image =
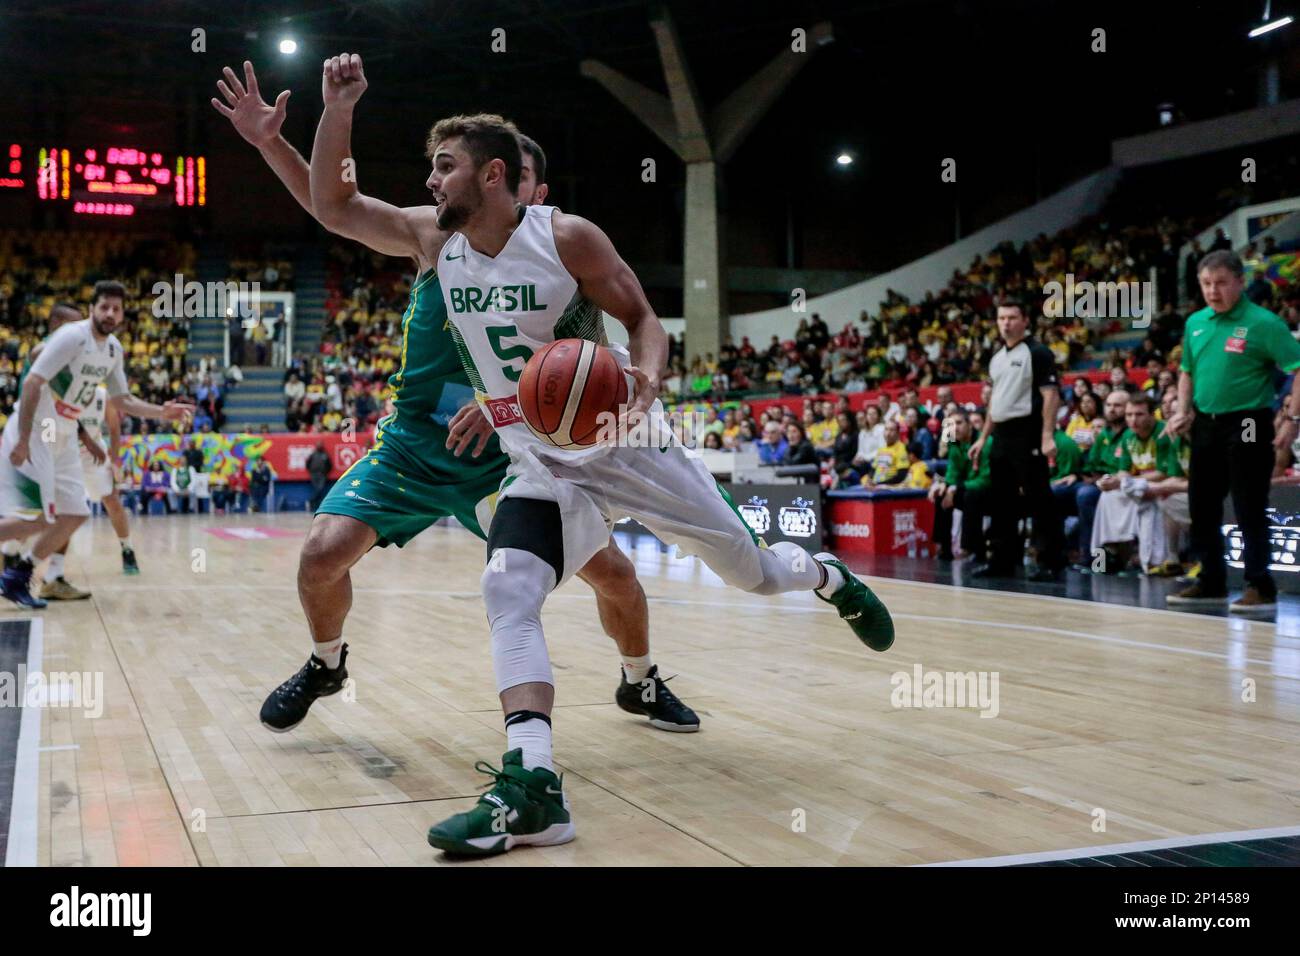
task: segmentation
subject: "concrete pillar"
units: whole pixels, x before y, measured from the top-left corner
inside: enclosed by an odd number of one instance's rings
[[[685,360],[689,364],[697,354],[702,357],[711,352],[717,359],[721,343],[728,334],[728,323],[721,243],[722,222],[718,206],[718,167],[714,162],[706,161],[686,164],[687,182],[685,218],[684,278],[683,291],[685,328]]]
[[[687,177],[684,256],[684,282],[685,354],[687,363],[696,355],[719,355],[721,343],[729,335],[725,281],[722,216],[718,207],[719,171],[768,107],[808,60],[812,52],[834,40],[830,23],[816,23],[809,31],[797,52],[793,41],[728,97],[710,117],[702,104],[668,8],[659,7],[649,21],[654,32],[669,96],[662,95],[594,60],[582,61],[580,73],[600,83],[686,163]]]

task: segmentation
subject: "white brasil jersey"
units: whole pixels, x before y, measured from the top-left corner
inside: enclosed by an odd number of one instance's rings
[[[534,436],[524,422],[518,404],[518,381],[528,359],[540,348],[557,339],[580,338],[606,345],[602,310],[579,294],[577,282],[564,267],[555,246],[551,219],[555,206],[529,206],[503,250],[494,258],[476,252],[461,233],[453,235],[444,246],[436,268],[455,340],[465,370],[505,450],[515,459],[529,449],[550,459],[573,463],[607,453],[608,447],[562,451]],[[622,367],[630,364],[628,353],[621,345],[608,346]]]
[[[47,418],[55,421],[59,437],[75,436],[78,421],[94,403],[97,391],[104,382],[107,395],[115,397],[129,392],[123,364],[123,349],[115,336],[109,335],[102,341],[96,341],[89,318],[64,325],[49,337],[29,372],[46,379],[47,385],[41,389],[39,402],[34,421],[37,430]]]

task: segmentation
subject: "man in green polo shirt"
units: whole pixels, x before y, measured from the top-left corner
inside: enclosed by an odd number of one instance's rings
[[[1281,318],[1244,297],[1243,263],[1236,255],[1223,249],[1203,257],[1196,272],[1207,307],[1190,316],[1185,327],[1177,412],[1165,430],[1172,437],[1190,433],[1191,450],[1189,495],[1192,549],[1203,565],[1195,583],[1166,599],[1173,606],[1220,605],[1228,601],[1222,526],[1224,496],[1231,492],[1235,517],[1243,538],[1245,593],[1228,608],[1235,613],[1267,613],[1276,609],[1276,586],[1269,572],[1270,544],[1266,514],[1276,447],[1287,447],[1294,440],[1300,416],[1288,416],[1275,436],[1273,422],[1276,369],[1291,373],[1300,367],[1300,347]],[[1292,408],[1300,408],[1300,375],[1292,386]]]
[[[955,509],[962,512],[961,533],[961,549],[967,556],[974,555],[979,562],[986,559],[983,520],[988,511],[987,490],[990,483],[990,455],[982,455],[977,466],[972,465],[968,455],[973,429],[967,413],[959,412],[945,420],[945,428],[952,428],[948,446],[947,468],[942,478],[931,485],[928,495],[935,505],[934,540],[939,548],[939,560],[952,560],[954,556],[951,549],[953,514]],[[984,448],[989,449],[993,440],[991,435]]]
[[[1102,490],[1096,484],[1098,477],[1115,473],[1118,469],[1118,444],[1126,430],[1125,417],[1129,394],[1124,388],[1108,392],[1103,405],[1105,425],[1096,436],[1080,466],[1080,480],[1054,492],[1065,516],[1078,515],[1076,546],[1078,560],[1070,566],[1071,570],[1086,574],[1092,572],[1091,541],[1096,513]]]
[[[1096,513],[1091,542],[1091,554],[1096,558],[1102,550],[1109,552],[1107,567],[1116,571],[1127,566],[1136,542],[1138,561],[1144,570],[1163,566],[1166,559],[1165,538],[1162,517],[1150,486],[1167,477],[1161,469],[1171,440],[1157,431],[1153,400],[1145,393],[1137,392],[1130,396],[1126,405],[1126,430],[1116,445],[1116,470],[1097,478],[1097,487],[1102,492]]]

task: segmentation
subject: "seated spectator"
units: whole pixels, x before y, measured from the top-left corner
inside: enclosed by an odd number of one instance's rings
[[[709,431],[705,433],[702,447],[706,450],[723,450],[723,445],[719,432],[715,431]]]
[[[809,440],[812,444],[819,458],[831,458],[834,453],[836,439],[839,433],[839,426],[835,418],[827,414],[824,405],[810,404],[804,412],[803,428]]]
[[[909,464],[907,474],[902,487],[913,489],[927,489],[933,484],[924,455],[924,450],[920,442],[914,440],[907,447]]]
[[[989,435],[977,470],[972,469],[969,452],[972,442],[972,426],[970,416],[959,412],[952,419],[947,451],[947,466],[943,478],[931,485],[929,496],[935,503],[935,523],[933,536],[941,561],[974,555],[979,560],[984,560],[986,549],[983,524],[985,515],[989,512],[988,492],[991,454],[988,448],[995,436]],[[960,554],[952,551],[954,513],[961,514]]]
[[[882,420],[880,408],[875,405],[868,405],[859,413],[858,450],[853,462],[854,467],[862,474],[873,468],[877,452],[885,443],[885,427]]]
[[[862,484],[867,486],[890,485],[901,483],[907,476],[910,462],[906,446],[901,442],[899,426],[896,420],[885,424],[885,444],[877,451],[872,472],[862,478]]]
[[[1157,432],[1151,397],[1135,392],[1126,403],[1126,431],[1118,444],[1116,472],[1098,478],[1097,487],[1102,491],[1093,528],[1092,545],[1094,560],[1100,557],[1098,549],[1104,549],[1106,560],[1105,570],[1124,566],[1126,553],[1136,541],[1140,565],[1145,570],[1162,566],[1167,559],[1163,516],[1149,486],[1167,477],[1160,469],[1168,460],[1170,440]],[[1103,570],[1095,564],[1093,570]]]
[[[837,416],[838,431],[833,450],[833,467],[840,484],[846,486],[856,486],[860,481],[862,473],[855,463],[859,453],[859,439],[857,426],[853,416],[846,411],[841,411]]]
[[[791,422],[786,428],[786,435],[787,447],[781,464],[785,466],[810,465],[818,464],[818,455],[812,444],[808,440],[804,429],[799,423]]]
[[[758,446],[760,463],[764,465],[778,465],[782,464],[789,446],[782,425],[775,421],[769,420],[763,427],[763,437]]]
[[[226,485],[227,493],[227,507],[230,512],[244,512],[247,507],[250,484],[245,462],[239,461],[234,472],[229,475]]]
[[[173,468],[170,478],[169,497],[172,506],[170,512],[176,510],[179,501],[179,511],[183,514],[190,514],[191,506],[196,500],[194,485],[194,473],[190,466],[183,460]]]
[[[1183,574],[1184,568],[1179,556],[1182,550],[1182,540],[1190,530],[1191,521],[1188,491],[1189,484],[1191,445],[1186,436],[1167,436],[1166,455],[1158,469],[1166,476],[1161,480],[1148,482],[1148,490],[1157,503],[1162,516],[1166,560],[1161,564],[1148,568],[1148,573],[1158,576],[1175,576]],[[1177,410],[1177,396],[1166,391],[1167,402],[1161,403],[1166,422]]]
[[[173,508],[169,498],[169,494],[171,487],[171,480],[169,474],[164,470],[163,461],[155,458],[150,464],[142,479],[140,491],[140,511],[141,515],[147,515],[149,510],[148,506],[150,501],[157,500],[162,502],[167,514],[173,514]]]
[[[1094,437],[1105,427],[1105,420],[1099,413],[1097,401],[1092,392],[1085,392],[1076,398],[1074,412],[1070,417],[1065,428],[1065,433],[1077,446],[1085,454],[1091,449]]]
[[[904,412],[903,419],[906,442],[909,446],[913,443],[919,443],[922,450],[922,457],[927,460],[937,457],[937,442],[933,433],[929,430],[927,420],[922,417],[921,410],[917,407],[910,407]]]

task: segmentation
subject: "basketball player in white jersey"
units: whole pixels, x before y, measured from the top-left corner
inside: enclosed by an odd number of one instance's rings
[[[299,595],[312,637],[313,651],[306,666],[270,694],[260,715],[264,725],[277,732],[291,730],[304,720],[314,700],[340,691],[347,676],[342,632],[351,606],[350,568],[374,547],[391,543],[382,536],[388,522],[416,515],[424,526],[453,511],[457,488],[451,487],[461,454],[469,447],[476,459],[488,448],[492,428],[475,402],[469,401],[446,423],[446,440],[422,431],[428,441],[404,440],[393,424],[412,412],[394,412],[409,399],[419,408],[441,404],[442,377],[419,372],[409,377],[404,350],[402,368],[390,382],[395,391],[380,425],[384,448],[374,447],[366,458],[390,458],[397,469],[406,456],[439,487],[405,498],[402,507],[373,502],[355,514],[333,513],[330,496],[314,518],[302,550],[297,576]],[[621,710],[646,717],[653,727],[674,733],[699,730],[699,716],[673,693],[651,658],[649,608],[634,566],[612,539],[578,574],[594,590],[600,623],[619,650],[623,662],[615,700]],[[245,60],[243,83],[229,66],[217,86],[224,102],[213,97],[212,104],[259,153],[301,206],[313,217],[308,164],[280,133],[290,92],[283,91],[272,106],[262,99],[253,65]],[[419,353],[450,343],[441,293],[416,306],[416,282],[402,332],[412,338],[411,360],[420,365]],[[419,247],[408,251],[425,282],[433,274],[438,250],[448,234],[438,230],[434,206],[399,209],[371,200],[386,215],[411,216],[422,237]],[[545,201],[545,154],[537,143],[524,139],[524,169],[516,199],[526,205]],[[335,230],[382,253],[394,246],[360,217],[334,226]],[[506,458],[493,448],[484,462],[492,465],[491,498],[505,472]],[[457,382],[465,379],[457,361],[453,361]],[[332,90],[322,85],[327,102]],[[431,343],[415,343],[416,336]]]
[[[521,844],[547,845],[568,842],[576,831],[552,760],[550,714],[554,699],[553,676],[540,623],[545,595],[573,574],[607,540],[610,524],[625,515],[635,518],[666,542],[698,556],[728,584],[758,595],[811,589],[836,607],[861,641],[881,652],[894,642],[893,622],[883,604],[832,554],[811,555],[791,543],[763,549],[699,460],[689,456],[662,421],[658,381],[667,360],[667,337],[634,276],[602,231],[586,220],[543,206],[518,207],[515,201],[521,163],[516,128],[494,115],[441,120],[431,131],[427,148],[434,168],[428,180],[441,230],[454,231],[435,259],[460,354],[512,462],[488,534],[489,561],[482,578],[497,684],[506,718],[508,745],[501,771],[487,766],[496,783],[472,808],[429,829],[429,844],[456,854],[494,854]],[[661,442],[648,447],[604,446],[575,452],[559,451],[533,435],[517,414],[517,383],[528,356],[557,337],[601,338],[603,311],[626,325],[632,352],[612,350],[637,385],[627,415],[632,424],[648,413]],[[360,57],[346,55],[325,61],[327,96],[310,163],[313,206],[324,225],[349,216],[366,217],[379,242],[398,250],[420,249],[418,228],[398,210],[379,210],[340,174],[349,155],[352,104],[366,87]]]
[[[120,445],[120,417],[108,402],[107,390],[101,384],[96,390],[95,399],[78,422],[83,474],[89,499],[101,502],[119,539],[124,574],[132,575],[140,573],[129,535],[129,525],[126,510],[116,492],[116,470]],[[66,580],[63,570],[70,539],[51,555],[43,576],[39,597],[43,600],[81,600],[91,598],[91,592],[79,589]],[[75,307],[61,303],[51,310],[47,331],[51,335],[67,322],[80,320],[82,316]],[[21,542],[15,539],[3,542],[6,569],[15,564],[21,551]],[[41,341],[28,354],[28,369],[39,355],[45,343]]]
[[[78,421],[94,399],[97,386],[105,382],[111,406],[121,413],[173,421],[182,420],[192,413],[192,405],[173,401],[158,406],[130,395],[125,375],[123,349],[113,333],[123,321],[126,292],[120,282],[100,281],[94,288],[90,318],[66,323],[49,337],[25,378],[19,404],[7,422],[0,443],[0,515],[33,521],[42,516],[47,525],[12,567],[6,568],[0,580],[3,596],[30,608],[44,605],[29,593],[33,564],[53,554],[89,516],[78,438]],[[10,533],[0,524],[6,539],[28,537],[33,532]]]

